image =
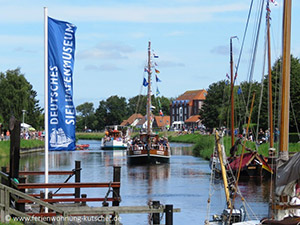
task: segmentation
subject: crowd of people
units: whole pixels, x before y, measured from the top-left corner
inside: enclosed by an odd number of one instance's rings
[[[6,132],[1,132],[0,141],[5,141],[10,140],[10,133],[8,129]]]
[[[30,140],[30,139],[37,140],[43,140],[45,136],[45,132],[41,131],[34,131],[22,130],[20,135],[21,139]],[[9,130],[4,131],[6,132],[1,132],[0,141],[6,141],[10,140],[10,135],[11,135]]]
[[[263,130],[261,127],[257,135],[257,144],[260,144],[269,142],[270,138],[270,130],[268,129],[264,131]],[[234,135],[237,137],[242,136],[240,137],[245,137],[246,135],[246,128],[243,128],[242,132],[241,133],[237,127],[234,131]],[[249,130],[247,137],[247,140],[250,141],[256,141],[256,139],[254,135],[253,134],[252,130]],[[277,128],[275,128],[273,136],[274,138],[274,142],[277,142],[279,137],[279,129]],[[222,129],[226,132],[224,133],[227,134],[231,135],[231,131],[229,129],[225,128]]]
[[[168,147],[168,139],[165,137],[155,137],[151,143],[151,144],[150,148],[155,149],[159,149],[163,150],[166,147]],[[143,149],[147,149],[147,146],[148,144],[146,140],[142,140],[137,137],[132,140],[131,144],[134,148],[135,149],[139,149],[139,147],[146,147]]]

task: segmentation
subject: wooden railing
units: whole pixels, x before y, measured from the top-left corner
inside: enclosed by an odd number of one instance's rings
[[[160,224],[160,213],[165,213],[165,225],[173,225],[173,212],[180,212],[180,209],[173,209],[173,205],[162,205],[155,200],[152,205],[146,206],[136,206],[120,207],[119,202],[121,201],[120,194],[120,176],[121,168],[117,166],[113,168],[113,181],[104,183],[84,183],[80,182],[80,163],[76,162],[75,170],[69,171],[50,171],[48,175],[75,175],[75,183],[25,183],[25,176],[18,179],[19,183],[10,178],[5,167],[0,172],[0,222],[6,222],[12,215],[16,220],[29,221],[33,221],[37,224],[47,225],[49,222],[61,220],[59,224],[68,224],[70,217],[96,217],[107,224],[113,221],[117,225],[118,225],[121,219],[120,214],[136,213],[150,213],[153,224]],[[25,189],[44,189],[46,188],[74,188],[74,193],[54,193],[50,192],[47,199],[44,198],[44,193],[25,194]],[[84,194],[80,194],[81,188],[109,188],[109,190],[104,198],[89,198]],[[39,172],[33,171],[23,171],[18,174],[23,176],[30,175],[44,175],[43,171]],[[25,212],[25,204],[35,203],[36,208],[35,212]],[[86,202],[102,202],[102,207],[80,207],[86,206]],[[69,206],[70,207],[61,206],[61,202],[76,203]],[[11,204],[12,201],[16,203],[14,208]],[[108,202],[113,202],[110,208]],[[65,198],[68,196],[75,198]],[[110,198],[109,194],[113,195]]]
[[[81,203],[81,205],[86,205],[86,202],[102,202],[102,206],[109,206],[108,202],[112,202],[112,206],[119,206],[119,202],[121,201],[120,192],[120,177],[121,169],[118,165],[113,168],[113,181],[107,182],[84,183],[80,181],[80,173],[81,169],[80,165],[80,161],[75,161],[75,168],[71,171],[50,171],[48,175],[69,175],[69,176],[64,183],[25,183],[25,177],[19,177],[18,181],[21,183],[17,183],[14,179],[10,179],[5,167],[2,167],[2,171],[0,173],[1,183],[16,189],[24,193],[26,189],[40,189],[42,190],[47,188],[58,188],[58,190],[68,188],[74,188],[74,193],[58,193],[60,194],[49,192],[48,196],[45,200],[45,193],[40,190],[40,194],[30,194],[30,196],[35,197],[41,199],[46,202],[53,203],[71,202],[76,203]],[[81,194],[81,188],[109,188],[106,195],[102,197],[96,197],[88,198],[86,194]],[[33,201],[31,201],[24,199],[18,199],[16,202],[16,206],[20,211],[25,212],[25,203],[29,203]],[[44,175],[44,171],[21,171],[18,175]],[[68,179],[75,174],[75,183],[67,183]],[[44,208],[42,206],[40,214]],[[65,198],[68,197],[74,197],[75,198]]]
[[[82,216],[90,217],[92,216],[96,217],[98,221],[102,221],[109,225],[113,220],[115,225],[120,224],[121,219],[120,214],[130,214],[151,213],[153,224],[160,224],[160,213],[165,213],[165,225],[173,225],[173,212],[180,212],[180,209],[173,209],[173,205],[162,205],[158,202],[153,202],[154,204],[147,206],[132,206],[122,207],[118,206],[108,207],[66,207],[60,208],[59,205],[54,205],[50,204],[44,200],[41,200],[2,184],[0,184],[0,222],[4,223],[8,221],[13,214],[15,221],[33,221],[37,224],[48,225],[50,224],[46,222],[56,221],[60,222],[55,224],[63,224],[65,225],[69,223],[70,219],[79,218]],[[48,208],[49,212],[47,213],[28,213],[22,212],[12,207],[10,203],[11,197],[16,201],[21,198],[27,202],[33,202],[45,208]]]

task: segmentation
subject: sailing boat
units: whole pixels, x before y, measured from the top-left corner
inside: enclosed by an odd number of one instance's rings
[[[169,144],[167,138],[161,138],[156,134],[152,133],[152,122],[151,118],[153,117],[151,111],[151,76],[153,67],[151,57],[151,43],[149,40],[148,47],[148,63],[146,71],[148,75],[147,87],[147,114],[146,118],[147,122],[147,133],[140,133],[138,138],[134,139],[127,153],[128,164],[152,164],[169,163],[170,159],[170,149]]]
[[[290,53],[291,31],[291,0],[284,0],[283,23],[283,39],[282,68],[281,94],[280,129],[279,154],[277,162],[277,168],[275,184],[275,196],[272,200],[272,209],[274,212],[272,218],[263,220],[261,224],[299,224],[300,220],[300,217],[294,216],[292,211],[297,210],[299,211],[300,205],[291,205],[290,203],[291,197],[296,195],[298,191],[296,186],[299,186],[300,174],[299,175],[300,167],[300,152],[290,158],[288,153],[289,135],[289,113],[290,91]],[[286,210],[292,208],[294,208],[291,212]]]
[[[225,166],[228,162],[225,154],[224,147],[221,143],[221,139],[224,136],[217,131],[216,130],[215,137],[216,142],[214,155],[218,156],[219,160],[222,179],[224,187],[227,208],[223,210],[222,215],[213,215],[212,220],[206,220],[204,225],[227,225],[236,223],[237,224],[243,224],[243,222],[249,225],[253,224],[257,224],[260,222],[257,220],[246,220],[247,216],[244,206],[237,210],[234,206],[234,201],[232,197],[237,193],[240,195],[240,191],[236,185],[236,181],[232,173],[232,171],[228,171]],[[214,171],[216,165],[214,162],[212,166],[212,170],[211,183],[215,176]],[[210,204],[210,198],[207,203]]]
[[[241,174],[239,175],[245,178],[256,177],[262,178],[261,177],[269,178],[273,172],[272,168],[268,164],[265,158],[260,154],[256,151],[246,148],[248,152],[244,154],[237,156],[236,157],[235,152],[237,152],[238,146],[242,144],[242,137],[235,140],[234,115],[234,85],[233,62],[233,55],[232,40],[238,36],[234,36],[230,38],[230,60],[231,82],[231,124],[231,150],[230,148],[231,157],[228,158],[229,163],[225,166],[227,170],[232,170],[236,174]],[[210,162],[210,166],[212,169],[212,164],[215,163],[217,164],[215,168],[217,173],[221,173],[220,165],[220,161],[216,155],[212,155]]]

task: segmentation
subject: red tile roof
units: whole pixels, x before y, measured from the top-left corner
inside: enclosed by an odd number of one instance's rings
[[[155,116],[154,118],[158,127],[165,127],[167,125],[171,126],[170,125],[170,116]]]
[[[123,121],[120,125],[123,126],[130,125],[137,119],[141,119],[144,117],[140,114],[132,114],[128,119]]]
[[[198,115],[194,115],[190,117],[186,120],[185,119],[185,123],[188,123],[191,122],[189,123],[194,122],[199,122],[200,120],[200,116]]]
[[[205,100],[206,98],[207,91],[204,89],[200,90],[197,90],[187,91],[183,94],[179,96],[176,100],[189,100],[189,103],[187,104],[192,104],[192,101],[195,100]]]

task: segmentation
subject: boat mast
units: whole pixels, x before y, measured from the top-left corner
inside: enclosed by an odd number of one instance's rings
[[[151,43],[149,40],[148,47],[148,63],[147,67],[148,67],[147,71],[148,75],[148,84],[147,101],[147,133],[148,153],[148,157],[149,155],[149,151],[151,142],[150,138],[151,130],[151,95]]]
[[[151,122],[150,121],[151,111],[150,106],[151,108],[151,43],[149,40],[148,49],[148,63],[147,67],[148,67],[147,71],[148,75],[148,83],[147,100],[147,133],[149,136],[151,132],[151,128],[150,126]]]
[[[233,66],[233,58],[232,43],[232,39],[238,37],[234,36],[230,38],[230,62],[231,80],[231,147],[234,146],[234,97],[233,93],[234,85]]]
[[[280,133],[279,148],[280,152],[279,154],[279,158],[284,161],[288,160],[289,156],[288,155],[289,130],[289,112],[290,90],[290,56],[291,34],[291,8],[292,0],[284,0],[283,23],[283,42],[282,65],[282,79],[281,102],[281,107],[280,118],[281,118],[280,125]]]
[[[223,181],[224,185],[224,189],[225,193],[227,207],[230,209],[232,209],[232,203],[230,197],[229,184],[228,186],[227,174],[223,159],[222,147],[221,146],[220,140],[220,136],[217,130],[215,134],[216,138],[216,146],[218,153],[220,164]]]
[[[273,149],[274,145],[274,139],[273,132],[274,134],[273,123],[273,112],[272,93],[272,85],[271,60],[271,44],[270,39],[271,41],[270,34],[270,13],[271,12],[267,11],[267,30],[268,48],[268,86],[269,94],[268,92],[269,100],[269,116],[270,134],[270,149],[274,150]],[[269,1],[267,1],[267,9],[269,9]]]

